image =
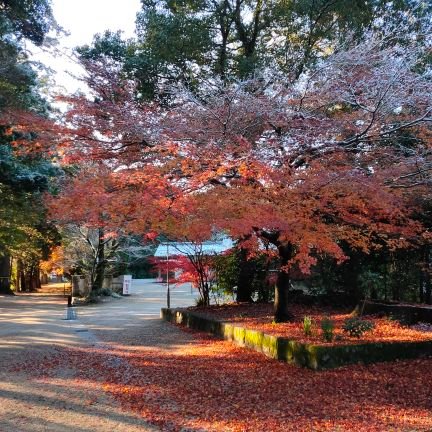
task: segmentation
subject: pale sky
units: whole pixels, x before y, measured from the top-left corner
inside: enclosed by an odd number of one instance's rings
[[[72,34],[62,42],[67,46],[72,47],[91,42],[92,38],[95,33],[101,33],[105,30],[120,30],[124,31],[126,37],[130,37],[134,34],[136,14],[140,8],[140,0],[53,0],[52,4],[54,16],[59,24]]]
[[[106,30],[123,30],[125,39],[134,35],[136,13],[140,8],[140,0],[52,0],[53,13],[56,20],[61,27],[70,34],[59,38],[59,46],[57,51],[64,51],[66,55],[55,55],[51,52],[33,47],[29,47],[33,54],[32,58],[47,65],[57,72],[51,77],[57,85],[64,87],[67,92],[73,92],[80,89],[80,83],[70,77],[70,73],[80,75],[80,70],[68,56],[72,54],[71,49],[77,46],[91,43],[95,33],[102,33]]]

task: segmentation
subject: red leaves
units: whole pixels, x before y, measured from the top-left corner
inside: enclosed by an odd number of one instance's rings
[[[148,339],[148,334],[130,333],[121,337],[121,344],[108,346],[104,349],[70,349],[58,351],[55,356],[29,361],[30,370],[34,378],[39,370],[46,380],[59,367],[73,368],[80,378],[69,380],[68,385],[84,387],[97,386],[109,393],[127,410],[138,412],[142,417],[166,431],[196,430],[225,431],[346,431],[429,431],[432,427],[432,360],[401,361],[365,366],[351,366],[329,371],[316,372],[268,359],[262,355],[195,332],[195,339],[178,332],[174,345],[166,345],[166,337],[153,341]],[[178,330],[166,328],[167,334]]]
[[[205,338],[193,344],[167,352],[153,350],[134,353],[125,353],[125,357],[134,370],[133,388],[124,389],[121,384],[122,380],[113,382],[110,392],[128,408],[140,411],[142,415],[159,425],[165,430],[202,429],[213,431],[267,431],[312,430],[316,431],[347,430],[380,431],[395,428],[399,430],[409,429],[426,430],[432,426],[432,417],[428,411],[432,406],[428,396],[431,392],[430,361],[401,362],[369,367],[351,367],[329,372],[317,373],[269,360],[256,353],[237,348],[228,343]]]
[[[158,235],[158,233],[154,231],[147,232],[145,236],[146,240],[152,241],[156,240],[156,239]]]
[[[352,338],[342,331],[342,326],[345,320],[350,317],[351,309],[339,309],[314,306],[290,305],[290,311],[295,317],[294,322],[272,324],[273,306],[269,304],[255,304],[251,305],[239,304],[232,304],[220,306],[212,306],[205,308],[198,308],[195,312],[226,322],[236,323],[245,327],[258,330],[270,334],[316,344],[325,344],[319,329],[322,319],[329,316],[335,322],[335,332],[336,340],[330,343],[343,345],[370,342],[413,341],[432,340],[432,332],[426,332],[413,328],[403,326],[396,321],[385,318],[378,318],[370,315],[366,318],[374,323],[373,331],[364,333],[361,339]],[[314,322],[314,330],[311,336],[305,337],[302,324],[304,316],[310,316]]]
[[[162,232],[171,237],[203,241],[203,235],[215,230],[225,231],[236,239],[266,231],[279,236],[273,243],[291,245],[294,253],[286,266],[300,268],[305,274],[321,255],[332,256],[338,263],[346,259],[340,244],[368,253],[372,249],[386,246],[390,249],[409,246],[409,241],[421,233],[421,227],[410,219],[415,209],[402,193],[388,186],[388,180],[401,176],[400,156],[381,137],[401,121],[392,95],[412,106],[429,97],[427,92],[416,91],[420,81],[428,90],[430,83],[402,62],[395,80],[384,80],[395,72],[392,55],[367,42],[351,51],[339,53],[316,74],[312,73],[308,84],[300,95],[298,87],[277,83],[266,91],[250,93],[246,90],[252,83],[229,86],[210,92],[201,102],[191,95],[179,94],[177,107],[164,108],[136,99],[136,83],[125,80],[114,65],[95,62],[87,62],[88,84],[96,98],[77,96],[65,99],[72,107],[65,117],[70,127],[60,131],[65,156],[85,166],[89,164],[97,167],[93,184],[84,182],[80,190],[90,195],[83,205],[93,217],[101,209],[113,225],[142,235],[149,231]],[[102,188],[108,177],[97,172],[101,166],[112,171],[109,181],[112,187]],[[257,241],[249,247],[257,249],[263,242]],[[73,207],[73,193],[66,207]],[[381,90],[388,87],[390,91],[382,95]],[[372,115],[369,107],[375,107],[377,111]],[[88,220],[87,215],[82,213],[82,220]]]

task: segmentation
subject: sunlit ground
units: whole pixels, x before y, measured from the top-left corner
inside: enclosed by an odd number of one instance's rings
[[[160,320],[156,314],[165,301],[163,287],[150,284],[130,297],[103,304],[78,308],[78,321],[64,321],[65,302],[61,296],[19,296],[0,300],[0,431],[40,432],[106,431],[129,432],[149,430],[148,423],[163,431],[417,431],[432,431],[432,359],[384,363],[367,366],[351,366],[329,371],[316,372],[269,359],[258,353],[203,335],[183,330]],[[193,300],[190,293],[178,291],[173,301],[183,305]]]

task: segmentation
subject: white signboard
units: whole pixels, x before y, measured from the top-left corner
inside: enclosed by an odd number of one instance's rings
[[[133,275],[123,275],[123,295],[129,295],[131,290],[132,276]]]

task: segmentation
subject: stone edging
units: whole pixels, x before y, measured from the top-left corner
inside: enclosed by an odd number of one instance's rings
[[[432,306],[407,305],[378,303],[380,302],[367,301],[364,305],[359,305],[358,310],[363,309],[363,314],[372,314],[383,313],[407,324],[414,324],[421,322],[432,323]]]
[[[210,319],[189,311],[181,309],[170,309],[162,308],[160,315],[162,319],[174,323],[184,325],[190,328],[213,334],[224,339],[255,350],[269,357],[317,370],[333,368],[354,363],[372,363],[399,359],[416,358],[423,356],[432,355],[432,341],[381,343],[366,343],[354,345],[317,345],[301,343],[290,339],[275,336]]]

